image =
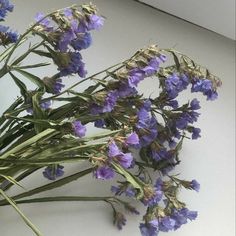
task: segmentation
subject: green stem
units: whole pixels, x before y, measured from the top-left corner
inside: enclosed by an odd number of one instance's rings
[[[79,196],[57,196],[55,197],[46,197],[30,199],[22,200],[18,200],[14,201],[18,204],[33,203],[54,202],[56,202],[69,201],[67,202],[74,201],[111,201],[118,201],[120,200],[116,198],[111,196],[106,197],[97,197]],[[10,204],[8,202],[4,202],[6,203],[0,204],[0,206],[5,206]]]
[[[57,188],[69,183],[78,179],[79,178],[84,176],[92,172],[93,170],[93,168],[89,168],[85,170],[63,178],[48,184],[42,186],[28,191],[14,196],[11,198],[14,200],[16,200],[34,195],[42,192]],[[2,200],[1,202],[0,200],[0,205],[5,203],[7,202],[6,200]]]

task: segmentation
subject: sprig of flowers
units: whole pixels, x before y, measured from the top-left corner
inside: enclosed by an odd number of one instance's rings
[[[113,209],[114,224],[120,229],[126,224],[124,210],[136,215],[140,213],[129,203],[120,199],[121,195],[141,202],[147,209],[139,228],[142,236],[156,236],[161,232],[176,230],[188,222],[196,219],[198,212],[189,210],[186,205],[179,199],[178,194],[181,188],[199,191],[201,186],[195,179],[190,181],[182,180],[177,176],[170,174],[176,165],[180,164],[180,154],[185,138],[194,140],[201,137],[201,129],[195,126],[199,116],[200,102],[195,98],[179,105],[178,97],[183,91],[188,89],[193,93],[202,93],[210,102],[218,97],[217,89],[221,84],[219,79],[187,56],[172,49],[161,49],[156,45],[151,45],[138,51],[129,59],[86,78],[87,73],[82,55],[83,50],[88,49],[92,43],[92,31],[101,29],[105,19],[97,13],[96,8],[92,3],[60,9],[47,15],[38,12],[35,21],[26,32],[19,36],[4,25],[0,25],[0,45],[6,47],[0,57],[3,66],[0,70],[0,79],[8,73],[19,88],[21,95],[3,114],[0,119],[0,193],[5,199],[0,201],[0,206],[11,204],[37,235],[42,235],[18,208],[16,204],[55,201],[106,201]],[[118,174],[124,178],[111,188],[111,193],[115,196],[62,196],[35,198],[29,198],[36,194],[62,186],[89,174],[97,181],[113,180]],[[15,185],[20,185],[20,181],[43,167],[42,174],[50,183],[13,196],[7,196],[6,191]],[[159,81],[159,94],[155,97],[145,98],[138,89],[139,84],[150,77]],[[89,164],[91,168],[63,177],[67,169],[63,164],[83,161]],[[50,65],[54,63],[58,70],[57,74],[40,77],[27,70]],[[8,12],[13,11],[13,6],[8,0],[0,1],[0,21],[4,20]],[[13,58],[16,49],[35,38],[39,38],[38,43],[30,45],[29,49],[21,55]],[[106,132],[88,137],[87,131],[89,122]],[[78,76],[78,82],[67,89],[63,82],[68,76]],[[39,63],[31,65],[25,63],[25,59],[33,55],[39,57]],[[83,91],[76,90],[78,85],[90,79],[91,85]],[[22,76],[35,84],[35,89],[29,90],[22,80]],[[168,53],[173,59],[173,65],[165,66]],[[155,182],[150,175],[150,169],[155,172]],[[41,63],[41,58],[48,60]]]

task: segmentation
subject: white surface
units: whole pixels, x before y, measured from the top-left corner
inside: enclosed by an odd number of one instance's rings
[[[233,41],[213,33],[136,3],[131,1],[123,0],[96,0],[95,2],[101,11],[107,18],[104,28],[99,32],[94,33],[94,45],[86,52],[85,59],[89,73],[96,72],[129,57],[138,49],[148,44],[157,42],[163,48],[175,46],[178,50],[187,54],[202,64],[206,66],[223,80],[223,86],[219,92],[220,96],[218,101],[206,103],[205,98],[201,98],[202,104],[202,115],[197,126],[202,127],[202,138],[197,141],[186,142],[181,156],[182,162],[177,171],[181,173],[181,177],[188,179],[196,178],[201,182],[202,188],[200,193],[188,192],[183,190],[182,197],[187,202],[190,209],[199,211],[199,219],[185,226],[178,231],[168,234],[172,236],[234,236],[235,182],[234,178],[235,164],[235,53],[235,46]],[[81,236],[94,235],[99,236],[108,235],[139,236],[138,226],[142,216],[128,217],[128,224],[121,233],[112,226],[112,213],[110,208],[102,203],[89,204],[85,203],[49,203],[47,204],[21,205],[21,209],[38,226],[45,236]],[[33,0],[15,0],[16,5],[15,12],[9,19],[9,23],[18,29],[23,30],[34,16],[34,12],[60,8],[72,4],[74,0],[43,0],[39,1]],[[90,177],[86,177],[77,182],[72,183],[62,188],[41,195],[41,196],[66,195],[109,195],[110,182],[98,182]],[[11,207],[1,207],[0,212],[0,236],[32,236],[33,234]],[[0,80],[0,113],[20,92],[7,77]],[[39,174],[23,182],[24,186],[29,189],[36,185],[40,186],[48,181]],[[143,91],[148,95],[158,90],[153,79],[150,79],[141,85]],[[68,174],[78,170],[78,165],[66,169]],[[48,71],[43,71],[41,75],[47,75]],[[143,209],[140,204],[139,209]]]
[[[169,13],[196,24],[216,32],[232,39],[236,40],[235,29],[235,0],[174,0],[140,0],[143,2]]]

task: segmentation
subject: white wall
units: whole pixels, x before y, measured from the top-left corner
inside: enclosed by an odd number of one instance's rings
[[[214,102],[206,102],[205,98],[201,98],[202,108],[202,115],[197,126],[202,127],[202,138],[196,141],[186,142],[181,155],[182,162],[177,170],[183,178],[189,179],[196,178],[201,182],[202,188],[199,194],[182,190],[182,197],[188,204],[189,208],[200,211],[198,220],[187,225],[178,231],[168,234],[172,236],[234,236],[235,183],[234,179],[235,163],[235,58],[234,49],[235,45],[233,41],[213,33],[131,1],[123,0],[93,0],[101,11],[107,18],[104,28],[99,32],[94,33],[94,44],[84,55],[88,70],[91,74],[127,58],[140,48],[151,43],[157,43],[163,48],[175,46],[177,50],[182,51],[209,68],[212,72],[222,78],[223,86],[219,93],[219,100]],[[109,207],[102,203],[89,204],[85,203],[49,203],[47,204],[21,205],[21,208],[41,230],[45,236],[85,236],[90,235],[139,236],[138,224],[142,217],[129,216],[127,225],[122,232],[118,232],[112,225],[112,212]],[[47,11],[83,1],[65,0],[13,0],[16,5],[15,12],[9,18],[9,23],[21,31],[25,29],[37,11]],[[39,195],[41,196],[66,195],[109,195],[110,182],[97,181],[88,176],[80,181],[69,184],[63,188]],[[0,211],[0,236],[33,236],[32,232],[26,227],[14,210],[9,207],[2,207]],[[20,93],[9,78],[2,78],[0,82],[0,107],[1,111]],[[24,181],[23,185],[28,189],[47,182],[40,173]],[[149,78],[141,87],[142,91],[147,95],[159,91],[154,80]],[[79,164],[70,168],[65,168],[68,174],[79,169]],[[45,69],[39,76],[46,76],[50,71]],[[67,79],[67,84],[71,84],[75,80]],[[22,191],[18,189],[12,192]]]
[[[174,0],[139,0],[141,1],[162,10],[179,17],[211,30],[230,38],[236,40],[235,29],[235,0]]]

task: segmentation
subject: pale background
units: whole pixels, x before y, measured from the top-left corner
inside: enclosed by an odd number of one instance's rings
[[[83,54],[90,74],[98,71],[127,58],[140,48],[151,43],[158,43],[162,48],[173,47],[187,54],[200,63],[207,66],[212,72],[222,78],[223,86],[219,92],[219,99],[214,102],[206,102],[204,98],[200,97],[202,106],[202,115],[197,126],[202,127],[202,138],[196,141],[186,142],[181,156],[182,162],[176,171],[177,173],[181,172],[181,177],[188,179],[196,178],[200,182],[202,187],[200,193],[183,191],[181,195],[191,209],[199,211],[199,219],[185,226],[178,231],[169,233],[170,236],[234,236],[235,182],[234,176],[235,168],[235,42],[227,38],[200,28],[132,1],[124,0],[97,0],[93,1],[107,18],[104,28],[99,32],[94,32],[94,44]],[[24,212],[39,228],[45,236],[80,236],[95,235],[99,236],[110,235],[139,236],[138,224],[143,216],[128,217],[128,222],[122,233],[112,226],[112,211],[108,206],[102,203],[89,204],[85,203],[47,203],[47,204],[23,205],[19,206]],[[65,0],[43,0],[39,1],[33,0],[15,0],[15,11],[8,19],[8,24],[22,32],[32,20],[35,12],[41,11],[45,12],[83,1]],[[77,182],[68,185],[63,188],[42,194],[41,196],[66,195],[109,195],[110,182],[96,181],[90,177],[86,177]],[[1,207],[0,212],[0,236],[29,236],[33,234],[11,207]],[[9,105],[19,92],[10,79],[6,77],[0,81],[0,113]],[[36,185],[41,185],[48,182],[39,174],[23,182],[24,186],[29,189]],[[153,79],[149,79],[141,85],[142,91],[147,95],[154,93],[158,90],[156,83]],[[78,166],[65,168],[68,174],[78,170]],[[41,77],[52,71],[41,72]],[[182,95],[182,99],[189,99]],[[140,204],[139,211],[143,209]],[[71,79],[68,84],[72,83]]]

